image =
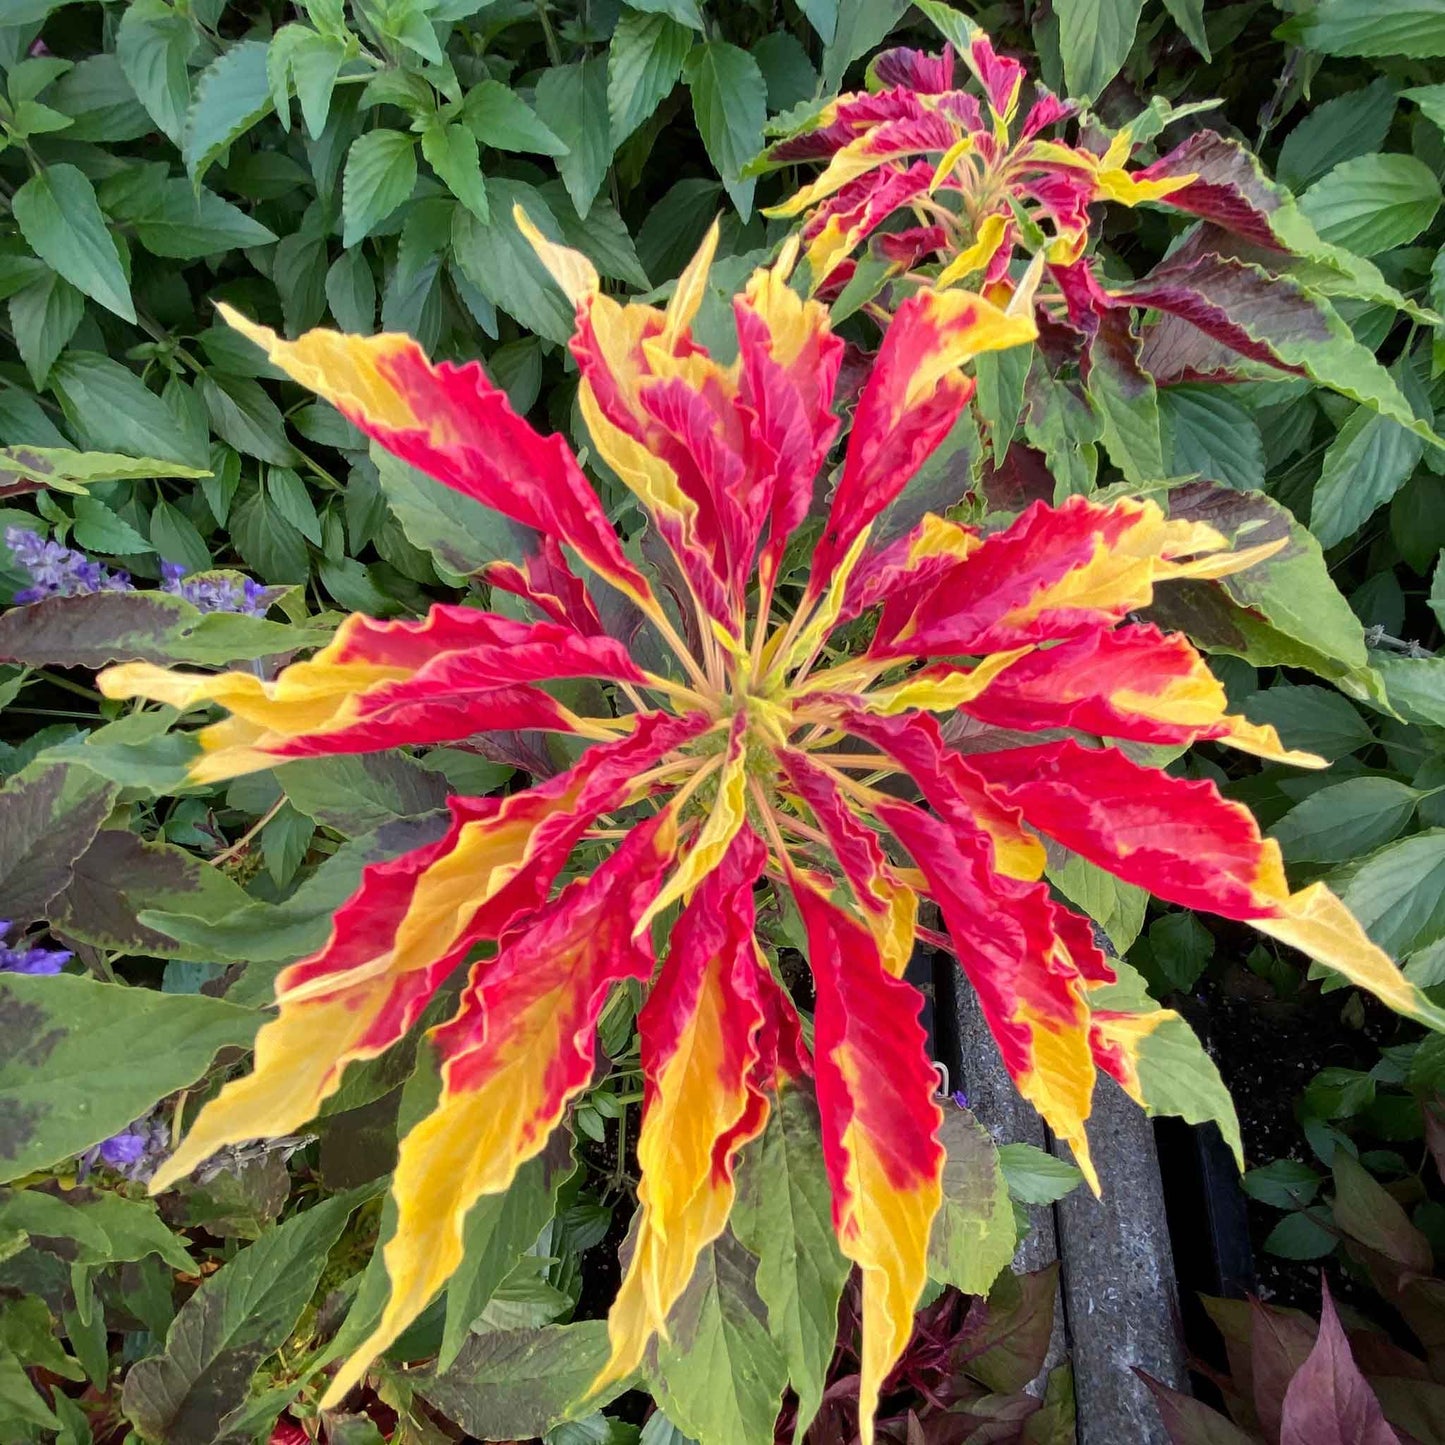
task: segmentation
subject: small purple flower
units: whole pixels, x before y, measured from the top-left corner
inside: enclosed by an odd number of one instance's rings
[[[950,1096],[952,1102],[958,1109],[966,1109],[970,1106],[967,1094],[962,1090],[955,1090]]]
[[[33,975],[57,975],[73,955],[70,951],[48,949],[36,946],[26,946],[22,940],[19,946],[13,947],[0,941],[0,971]],[[11,929],[10,921],[0,920],[0,937]]]
[[[80,553],[25,527],[11,526],[6,528],[4,538],[15,560],[30,576],[32,585],[15,594],[16,603],[30,603],[54,596],[79,596],[97,593],[133,590],[129,575],[123,571],[111,572],[102,565]]]
[[[86,1151],[80,1158],[77,1174],[83,1180],[99,1162],[130,1180],[144,1182],[151,1177],[160,1161],[170,1150],[170,1130],[164,1120],[153,1114],[145,1116]]]
[[[238,579],[221,575],[201,575],[186,580],[186,568],[180,564],[164,562],[162,566],[162,588],[190,603],[202,612],[228,612],[263,617],[269,606],[266,589],[250,578]]]

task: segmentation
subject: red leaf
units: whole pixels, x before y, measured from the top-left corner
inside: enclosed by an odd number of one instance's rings
[[[1285,1396],[1279,1445],[1399,1445],[1399,1438],[1386,1422],[1380,1404],[1354,1362],[1326,1282],[1323,1286],[1321,1325],[1315,1346],[1292,1380]]]

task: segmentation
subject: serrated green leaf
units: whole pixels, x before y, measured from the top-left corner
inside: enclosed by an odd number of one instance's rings
[[[207,461],[204,448],[198,454],[190,439],[179,431],[168,407],[125,366],[102,355],[71,350],[62,355],[51,370],[50,382],[69,421],[89,448],[100,451],[129,453],[139,457],[153,456],[200,467]]]
[[[1165,7],[1194,47],[1207,62],[1212,58],[1205,22],[1204,0],[1164,0]]]
[[[496,177],[488,184],[493,213],[486,224],[459,206],[453,219],[452,243],[455,261],[465,278],[499,309],[514,317],[524,328],[559,344],[565,344],[574,330],[574,312],[513,221],[513,207],[518,204],[547,238],[562,241],[562,232],[538,190],[523,182]]]
[[[191,98],[188,62],[200,42],[193,20],[162,0],[134,0],[125,10],[116,33],[115,54],[137,97],[163,132],[177,145],[181,145]]]
[[[985,1295],[1013,1257],[1017,1236],[1009,1186],[992,1138],[967,1109],[945,1108],[938,1136],[946,1151],[942,1205],[934,1221],[929,1249],[929,1278],[970,1294]]]
[[[629,8],[638,12],[665,15],[682,24],[700,32],[705,31],[706,26],[697,0],[628,0]]]
[[[692,96],[694,114],[703,143],[734,204],[745,222],[751,214],[756,179],[743,179],[743,168],[762,149],[767,103],[766,83],[756,61],[746,52],[726,42],[715,40],[696,46],[686,60],[684,75]]]
[[[603,58],[595,55],[573,65],[549,67],[540,77],[535,91],[536,114],[568,148],[567,153],[557,158],[557,167],[580,217],[585,219],[607,173],[614,150],[608,115],[608,88],[607,65]]]
[[[457,199],[482,222],[489,220],[489,209],[485,185],[481,171],[477,140],[472,131],[460,124],[437,122],[430,124],[422,133],[422,155]]]
[[[1063,895],[1102,927],[1119,954],[1126,953],[1138,936],[1143,925],[1148,899],[1147,891],[1123,881],[1076,854],[1060,849],[1061,858],[1057,861],[1051,856],[1048,866],[1048,877]]]
[[[369,334],[375,329],[376,287],[371,267],[362,249],[358,247],[343,252],[328,269],[325,285],[327,300],[336,323],[342,330],[357,334]]]
[[[130,323],[136,320],[127,278],[116,243],[107,228],[91,183],[81,171],[69,164],[51,165],[24,183],[11,199],[11,211],[25,240],[42,260],[75,287]]]
[[[756,1261],[726,1232],[702,1251],[692,1280],[669,1317],[670,1342],[659,1345],[653,1387],[660,1404],[684,1431],[706,1445],[766,1445],[770,1440],[787,1374],[785,1362],[765,1323],[765,1308],[755,1289]]]
[[[203,1440],[219,1437],[225,1416],[246,1401],[252,1375],[263,1360],[286,1340],[316,1288],[331,1250],[361,1198],[360,1190],[322,1201],[266,1232],[207,1279],[183,1305],[168,1330],[164,1350],[133,1365],[125,1379],[121,1403],[127,1417],[150,1438]]]
[[[194,98],[187,116],[182,148],[183,158],[193,183],[199,185],[206,172],[234,142],[272,110],[273,102],[266,69],[267,43],[255,40],[242,40],[213,61],[196,82]]]
[[[1282,683],[1244,699],[1243,710],[1251,720],[1276,726],[1288,746],[1314,752],[1332,761],[1372,743],[1375,737],[1355,706],[1338,693],[1318,686]]]
[[[142,246],[156,256],[193,260],[225,251],[263,245],[276,240],[274,232],[207,188],[197,189],[179,177],[142,192],[114,211],[117,218],[131,223]]]
[[[1445,55],[1445,0],[1390,0],[1388,7],[1383,7],[1374,0],[1324,0],[1300,20],[1304,42],[1309,48],[1329,55],[1376,57],[1399,55],[1420,58]]]
[[[1326,452],[1322,470],[1313,492],[1310,510],[1310,529],[1324,547],[1331,547],[1357,531],[1379,507],[1391,499],[1408,480],[1422,456],[1424,444],[1420,438],[1397,423],[1363,406],[1353,412]]]
[[[1390,844],[1336,872],[1330,882],[1375,942],[1397,959],[1428,946],[1445,936],[1445,829],[1432,829]]]
[[[343,246],[351,247],[368,235],[376,225],[410,197],[418,176],[413,138],[402,132],[379,128],[358,137],[348,152],[343,182]]]
[[[445,1373],[419,1372],[414,1376],[416,1392],[464,1430],[483,1440],[509,1440],[543,1435],[555,1424],[596,1407],[596,1401],[580,1405],[591,1382],[606,1361],[609,1351],[606,1323],[599,1319],[533,1329],[494,1330],[468,1338],[452,1368]]]
[[[208,548],[194,525],[186,515],[168,502],[160,500],[151,512],[149,529],[152,548],[165,560],[183,565],[189,572],[206,571],[210,566],[210,557]]]
[[[81,495],[74,503],[74,539],[84,549],[109,555],[141,555],[152,551],[149,541],[108,507],[95,498]]]
[[[627,10],[620,18],[609,47],[607,97],[611,135],[614,146],[618,146],[649,118],[681,77],[683,64],[695,40],[692,31],[664,14],[643,14]]]
[[[1287,862],[1340,863],[1370,852],[1393,840],[1411,819],[1421,795],[1417,790],[1396,780],[1382,777],[1360,777],[1322,787],[1296,806],[1268,831],[1280,844]]]
[[[740,1242],[758,1259],[756,1289],[767,1309],[768,1329],[786,1361],[790,1383],[799,1398],[796,1435],[802,1436],[819,1408],[836,1342],[838,1302],[851,1267],[838,1248],[831,1221],[831,1196],[821,1148],[817,1104],[808,1090],[790,1086],[780,1092],[763,1136],[745,1152],[738,1169],[738,1193],[730,1223]]]
[[[441,811],[445,806],[448,788],[440,775],[401,753],[296,760],[283,766],[275,775],[292,805],[319,823],[351,837],[370,832],[390,822]]]
[[[261,1019],[259,1013],[210,997],[172,995],[75,976],[41,977],[0,974],[0,1171],[0,1178],[13,1179],[74,1156],[129,1125],[163,1096],[197,1081],[220,1047],[248,1045]]]
[[[1216,1123],[1242,1170],[1245,1157],[1234,1103],[1214,1063],[1189,1025],[1174,1011],[1161,1009],[1149,994],[1141,975],[1122,960],[1111,960],[1119,982],[1089,990],[1088,1003],[1094,1013],[1111,1010],[1141,1014],[1149,1021],[1158,1020],[1149,1031],[1130,1031],[1128,1049],[1137,1077],[1142,1105],[1149,1116],[1178,1116],[1193,1124]]]
[[[196,385],[215,434],[238,451],[274,465],[284,466],[295,460],[295,453],[285,436],[285,425],[279,409],[256,381],[217,372],[203,374]]]
[[[803,8],[826,41],[822,64],[822,86],[825,93],[832,93],[838,89],[849,66],[881,43],[908,8],[907,0],[828,0],[826,6],[816,2]]]
[[[1348,92],[1314,107],[1289,133],[1282,147],[1275,170],[1281,183],[1298,192],[1342,162],[1380,150],[1383,146],[1398,105],[1395,88],[1388,78],[1380,77],[1364,88]]]
[[[1300,208],[1324,240],[1368,257],[1409,243],[1428,227],[1442,204],[1441,184],[1429,167],[1413,156],[1395,153],[1362,155],[1338,164],[1300,197]]]
[[[316,546],[322,546],[321,525],[305,483],[294,470],[284,467],[273,467],[268,470],[266,485],[268,496],[279,514]]]
[[[84,314],[84,302],[79,292],[63,278],[48,269],[41,278],[15,292],[8,303],[13,339],[32,381],[38,389],[44,386],[55,361],[73,336]]]
[[[250,568],[268,582],[303,584],[309,575],[309,555],[304,536],[282,516],[264,491],[254,487],[232,507],[229,523],[236,549]]]
[[[1195,474],[1241,491],[1261,489],[1265,479],[1265,456],[1263,438],[1254,417],[1222,386],[1187,385],[1166,387],[1157,393],[1170,476]]]
[[[486,80],[469,90],[463,102],[461,118],[472,130],[481,144],[511,152],[529,152],[558,157],[566,155],[568,147],[512,89],[495,80]]]

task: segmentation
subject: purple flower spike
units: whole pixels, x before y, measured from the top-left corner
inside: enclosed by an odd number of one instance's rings
[[[4,538],[15,560],[30,576],[32,585],[16,593],[16,603],[30,603],[54,596],[79,596],[97,593],[132,590],[129,575],[123,571],[112,572],[80,553],[25,527],[11,526],[6,528]]]
[[[254,580],[215,575],[203,575],[186,580],[186,569],[179,564],[162,563],[163,589],[189,602],[202,612],[224,612],[263,616],[269,605],[264,588]]]
[[[26,946],[23,940],[16,946],[0,943],[0,971],[32,975],[57,975],[73,955],[70,951],[49,949],[36,946]],[[0,920],[0,936],[8,932],[11,926],[9,922]]]

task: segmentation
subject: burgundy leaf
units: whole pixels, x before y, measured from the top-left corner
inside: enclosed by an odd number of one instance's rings
[[[1271,251],[1285,251],[1268,218],[1282,204],[1279,190],[1263,173],[1256,158],[1236,142],[1208,130],[1197,132],[1154,164],[1136,173],[1139,180],[1155,180],[1193,174],[1197,179],[1167,197],[1164,204],[1208,220]]]
[[[1252,1440],[1225,1417],[1194,1398],[1177,1392],[1139,1371],[1141,1377],[1154,1395],[1156,1405],[1172,1445],[1256,1445]]]
[[[1379,1403],[1355,1363],[1326,1283],[1322,1282],[1323,1291],[1320,1330],[1314,1348],[1295,1375],[1285,1395],[1279,1445],[1399,1445],[1399,1438],[1387,1423]]]
[[[1254,1403],[1259,1424],[1270,1445],[1277,1445],[1280,1440],[1284,1400],[1290,1382],[1308,1357],[1314,1345],[1317,1332],[1316,1326],[1300,1313],[1270,1308],[1252,1299],[1251,1365]]]

